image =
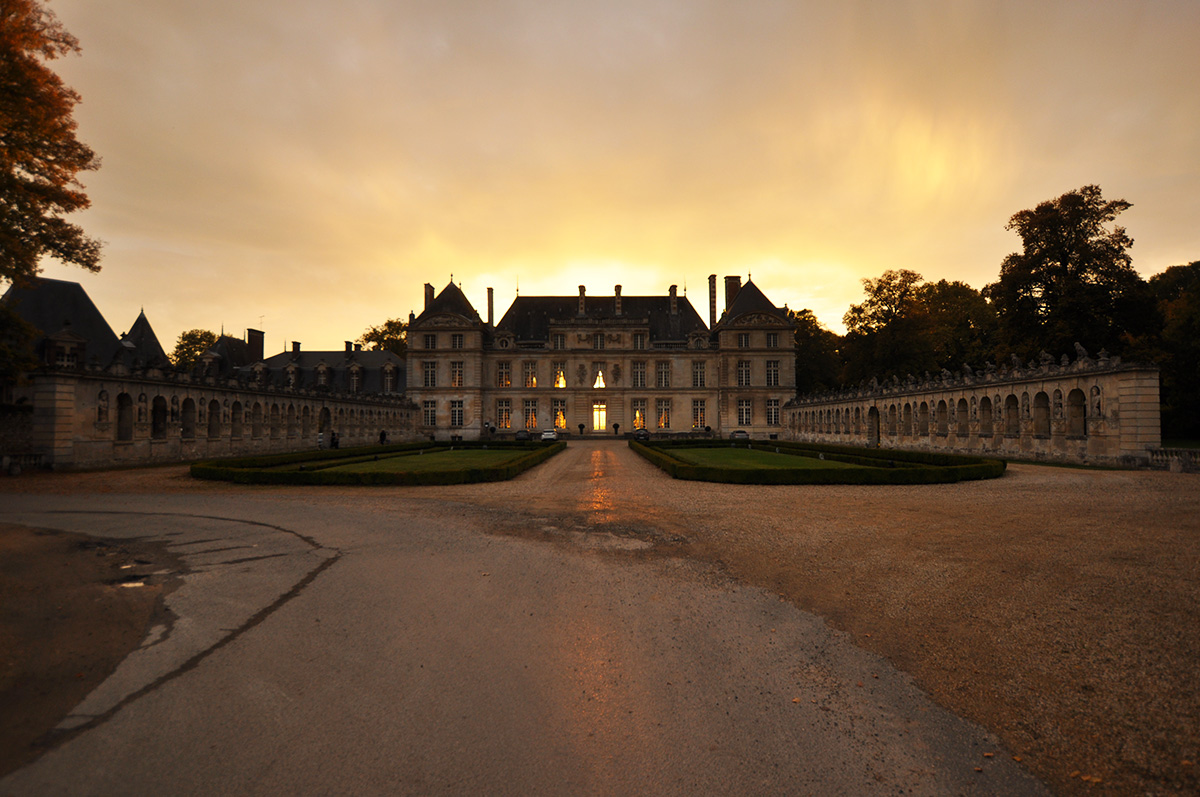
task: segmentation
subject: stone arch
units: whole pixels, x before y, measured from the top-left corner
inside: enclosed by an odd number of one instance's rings
[[[133,437],[133,400],[129,393],[123,392],[117,396],[117,441],[131,441]]]
[[[897,426],[898,421],[897,418],[897,408],[895,404],[890,404],[887,409],[887,432],[889,437],[895,437],[898,431]]]
[[[290,439],[296,437],[298,432],[298,418],[296,409],[294,404],[289,404],[286,411],[286,436]]]
[[[868,445],[872,447],[878,446],[880,441],[880,414],[876,406],[871,406],[867,413],[867,433]]]
[[[219,401],[215,398],[209,402],[208,409],[207,432],[209,439],[218,439],[221,435],[221,406]]]
[[[168,408],[166,399],[163,396],[159,395],[153,399],[151,406],[151,439],[165,439],[167,430]]]
[[[312,433],[312,414],[309,406],[305,405],[301,410],[300,414],[301,422],[301,436],[306,439],[310,437]]]
[[[320,411],[318,431],[323,434],[328,435],[332,430],[332,415],[328,407],[323,407]]]
[[[253,439],[259,439],[263,436],[264,414],[262,404],[256,401],[253,406],[251,412],[251,434]]]
[[[1086,397],[1082,390],[1077,388],[1070,391],[1067,397],[1066,413],[1067,421],[1067,436],[1079,438],[1087,436],[1086,415]]]
[[[979,432],[981,437],[989,438],[994,435],[994,428],[992,402],[991,399],[985,396],[979,402],[979,418],[980,430]]]
[[[910,438],[913,434],[913,407],[911,402],[905,402],[903,409],[901,431],[902,435]]]
[[[923,437],[928,437],[930,432],[930,417],[929,406],[927,402],[923,401],[919,404],[918,415],[918,434]]]
[[[936,432],[938,436],[948,436],[949,418],[948,406],[945,400],[939,400],[936,410]]]
[[[269,413],[269,435],[271,440],[278,440],[281,435],[281,412],[278,403],[272,403]]]
[[[1004,410],[1005,435],[1008,437],[1019,437],[1020,433],[1020,412],[1019,401],[1015,394],[1010,394],[1005,398]]]
[[[861,407],[855,407],[854,412],[854,431],[855,435],[862,436],[862,416]]]
[[[1050,400],[1048,395],[1044,391],[1040,391],[1034,395],[1033,412],[1033,433],[1035,437],[1050,437]]]
[[[231,439],[238,440],[242,439],[243,435],[244,413],[242,405],[239,401],[234,401],[231,410],[231,426],[230,433]]]
[[[957,403],[956,434],[957,437],[964,438],[969,436],[969,427],[970,413],[968,403],[965,398],[960,398]]]
[[[194,400],[189,397],[182,402],[181,413],[181,438],[189,440],[195,438],[196,415],[196,405]]]

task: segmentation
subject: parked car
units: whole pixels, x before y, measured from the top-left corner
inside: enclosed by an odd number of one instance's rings
[[[520,441],[529,441],[531,437],[530,433],[526,430],[522,429],[517,431],[515,435],[515,440]]]
[[[643,442],[650,440],[650,433],[645,428],[639,428],[634,431],[632,439]]]
[[[749,440],[751,435],[745,430],[735,430],[730,433],[730,440]]]
[[[544,429],[541,433],[541,441],[558,441],[558,432],[554,429]]]

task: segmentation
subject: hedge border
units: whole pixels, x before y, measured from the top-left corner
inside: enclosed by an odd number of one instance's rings
[[[422,443],[302,452],[197,462],[189,469],[194,478],[231,482],[238,484],[289,485],[389,486],[408,486],[462,484],[509,480],[555,455],[567,446],[561,441],[548,445],[511,443],[503,444],[472,442]],[[368,457],[384,453],[402,455],[421,450],[448,450],[454,448],[482,448],[528,450],[526,454],[502,466],[467,468],[450,471],[422,472],[331,472],[326,468],[362,461]],[[316,460],[323,466],[313,470],[271,470],[279,466]]]
[[[1005,461],[949,454],[871,449],[781,441],[729,443],[736,447],[822,454],[828,459],[860,465],[858,469],[730,469],[692,465],[669,455],[669,448],[724,448],[723,444],[706,441],[667,442],[648,445],[632,440],[628,443],[632,450],[676,479],[736,484],[776,485],[781,484],[842,484],[863,485],[932,484],[998,478],[1007,470]]]

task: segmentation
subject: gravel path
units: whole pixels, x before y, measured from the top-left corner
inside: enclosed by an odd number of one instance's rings
[[[568,546],[587,555],[644,560],[651,568],[685,560],[709,566],[710,578],[766,588],[851,635],[856,645],[887,657],[944,706],[995,731],[1023,764],[1061,793],[1200,793],[1200,677],[1200,475],[1070,469],[1017,464],[1000,480],[944,486],[735,486],[672,481],[617,442],[572,442],[567,451],[510,483],[416,488],[249,488],[193,483],[182,468],[49,476],[0,481],[0,489],[51,493],[185,493],[218,498],[226,493],[388,514],[409,508],[482,518],[485,531]]]

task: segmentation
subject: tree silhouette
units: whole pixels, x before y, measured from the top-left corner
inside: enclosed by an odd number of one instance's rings
[[[93,271],[99,271],[100,243],[84,234],[81,228],[64,220],[62,216],[89,206],[89,201],[76,177],[79,172],[96,169],[100,163],[94,152],[75,137],[76,123],[71,114],[80,97],[44,64],[60,56],[80,52],[77,40],[64,30],[58,19],[35,0],[5,0],[0,7],[0,121],[0,278],[15,281],[37,274],[41,257],[49,257]]]

